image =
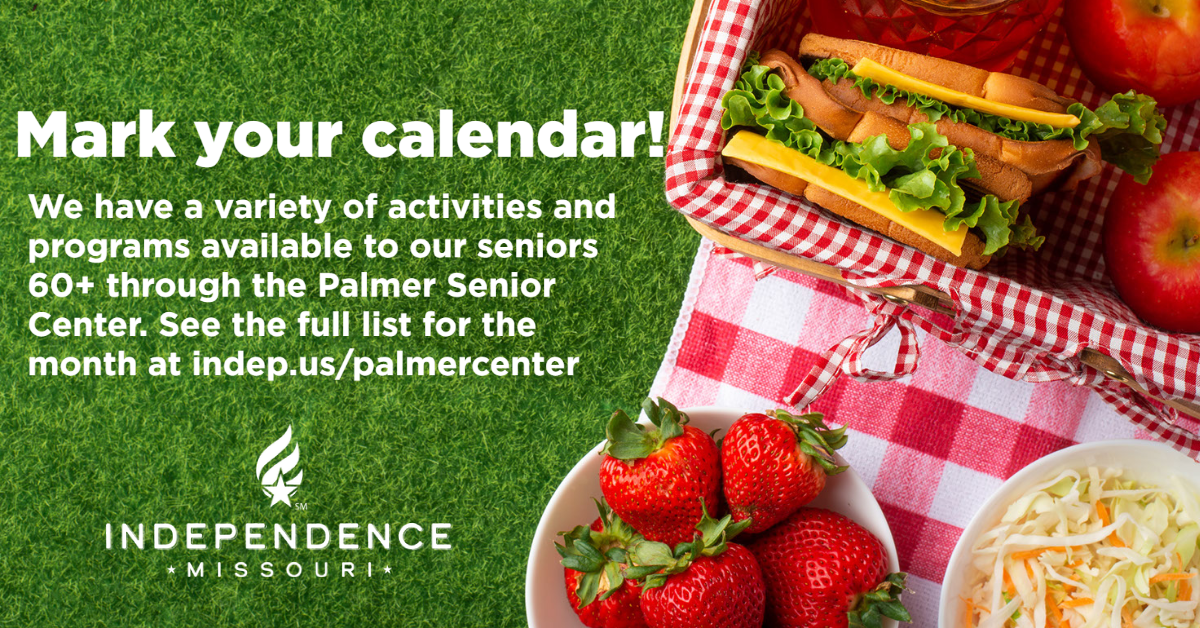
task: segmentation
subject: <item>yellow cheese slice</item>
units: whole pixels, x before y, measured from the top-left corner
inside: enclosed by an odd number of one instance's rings
[[[992,101],[919,79],[892,69],[864,57],[851,69],[855,74],[907,91],[932,97],[952,105],[967,108],[1008,118],[1013,120],[1044,124],[1059,128],[1074,128],[1082,122],[1075,115],[1054,113]]]
[[[956,255],[961,255],[968,228],[964,225],[954,232],[945,232],[944,227],[945,215],[933,210],[900,211],[890,199],[886,191],[872,192],[864,181],[852,177],[840,169],[823,164],[800,152],[767,139],[753,132],[741,131],[728,140],[722,155],[791,175],[859,204],[913,231]]]

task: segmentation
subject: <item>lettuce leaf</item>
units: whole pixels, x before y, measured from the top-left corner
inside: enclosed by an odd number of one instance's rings
[[[946,214],[945,231],[955,231],[964,223],[985,235],[985,254],[995,254],[1008,246],[1039,247],[1042,243],[1027,216],[1024,224],[1018,225],[1018,205],[1015,201],[1003,202],[991,194],[978,201],[969,202],[959,180],[980,177],[972,151],[956,148],[930,123],[909,125],[910,141],[903,150],[892,149],[885,135],[873,136],[858,144],[830,138],[804,115],[803,106],[786,96],[784,80],[766,66],[756,65],[757,57],[752,57],[747,63],[738,82],[722,99],[724,110],[721,122],[723,129],[747,128],[758,132],[775,142],[796,150],[826,165],[837,167],[856,179],[863,180],[871,191],[887,191],[891,200],[901,211],[910,212],[920,209],[931,209]]]
[[[944,118],[957,122],[964,122],[1004,137],[1019,141],[1038,141],[1071,139],[1076,150],[1085,150],[1093,136],[1101,148],[1102,159],[1127,172],[1142,184],[1147,183],[1159,155],[1158,146],[1162,141],[1162,134],[1166,127],[1166,119],[1158,112],[1155,99],[1131,91],[1117,95],[1094,111],[1079,103],[1071,104],[1066,111],[1082,120],[1076,128],[1060,128],[1049,125],[1015,120],[952,105],[925,95],[913,93],[854,74],[850,65],[839,57],[817,60],[808,69],[809,74],[821,80],[851,80],[867,98],[876,98],[890,105],[903,98],[908,106],[915,107],[935,122]]]
[[[1092,131],[1101,146],[1102,159],[1129,173],[1140,183],[1145,184],[1150,178],[1153,166],[1159,157],[1159,146],[1163,140],[1162,135],[1166,127],[1166,119],[1157,111],[1155,99],[1131,91],[1115,95],[1110,100],[1096,109],[1094,113],[1098,122]],[[1079,116],[1073,109],[1077,107],[1086,111],[1082,104],[1073,105],[1068,111]]]
[[[976,203],[966,205],[963,211],[947,219],[946,226],[965,224],[972,228],[976,228],[983,232],[985,243],[984,254],[990,255],[998,252],[1009,246],[1037,249],[1044,243],[1044,237],[1038,235],[1036,229],[1028,215],[1024,216],[1024,222],[1019,222],[1018,207],[1016,201],[1001,201],[993,195],[987,195]]]

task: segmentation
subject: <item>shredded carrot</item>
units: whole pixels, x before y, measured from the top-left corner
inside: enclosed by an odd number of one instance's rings
[[[1078,559],[1071,563],[1072,564],[1067,565],[1067,567],[1072,568],[1077,568],[1083,565],[1083,561],[1082,559]]]
[[[1096,510],[1101,522],[1105,526],[1111,525],[1111,521],[1109,518],[1109,514],[1106,508],[1100,500],[1097,500],[1096,505]]]
[[[1122,609],[1123,628],[1133,628],[1133,620],[1132,615],[1127,607]]]
[[[1010,555],[1012,559],[1016,561],[1034,559],[1047,552],[1064,553],[1067,551],[1067,547],[1049,547],[1045,548],[1016,552]]]
[[[1107,526],[1111,524],[1110,516],[1108,511],[1101,501],[1096,501],[1096,508],[1098,516],[1103,526]],[[1114,531],[1109,538],[1110,543],[1114,546],[1120,548],[1124,548],[1128,546],[1117,536],[1116,531]]]
[[[1184,580],[1179,582],[1178,589],[1178,593],[1176,597],[1177,601],[1182,600],[1190,600],[1192,593],[1192,588],[1189,580]]]
[[[1157,584],[1166,581],[1172,581],[1189,580],[1197,575],[1196,574],[1186,573],[1169,573],[1165,574],[1159,574],[1152,577],[1149,579],[1150,584]]]
[[[966,626],[969,628],[973,628],[973,621],[974,613],[979,613],[982,620],[984,615],[989,615],[991,611],[987,608],[977,604],[964,596],[960,596],[966,606]]]
[[[1031,580],[1035,578],[1035,574],[1032,566],[1030,562],[1025,562],[1025,565],[1028,576]]]
[[[1078,599],[1066,600],[1060,606],[1063,608],[1072,608],[1092,604],[1095,602],[1092,598],[1076,598]]]
[[[1016,590],[1015,585],[1012,580],[1007,570],[1004,570],[1003,575],[1004,582],[1006,587],[1006,592],[1012,597],[1016,597]]]
[[[1050,594],[1046,595],[1045,603],[1051,614],[1054,617],[1056,626],[1062,626],[1064,621],[1061,611],[1053,601]]]

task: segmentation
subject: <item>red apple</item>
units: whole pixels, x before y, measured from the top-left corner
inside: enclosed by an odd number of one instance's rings
[[[1127,174],[1121,179],[1107,209],[1104,233],[1105,258],[1109,273],[1123,301],[1146,322],[1168,331],[1200,334],[1200,152],[1180,152],[1164,155],[1159,161],[1148,184],[1140,185]]]
[[[1109,93],[1125,92],[1132,89],[1155,98],[1161,106],[1172,106],[1200,99],[1200,0],[1066,0],[1063,21],[1074,54],[1087,77],[1097,86]]]

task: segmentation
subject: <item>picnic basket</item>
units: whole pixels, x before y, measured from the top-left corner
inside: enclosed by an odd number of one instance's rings
[[[893,379],[913,373],[919,362],[918,329],[953,346],[989,370],[1014,379],[1036,382],[1063,381],[1091,388],[1134,423],[1191,456],[1200,455],[1200,336],[1166,333],[1142,323],[1118,297],[1105,273],[1101,242],[1103,211],[1121,174],[1111,168],[1073,192],[1057,192],[1025,204],[1047,241],[1040,251],[1011,254],[979,271],[957,268],[829,214],[803,200],[762,185],[726,182],[719,156],[723,141],[720,98],[732,85],[748,52],[775,47],[794,51],[809,26],[805,0],[696,0],[685,36],[675,84],[665,178],[667,199],[701,235],[714,241],[725,253],[747,256],[768,267],[782,267],[854,288],[874,317],[872,326],[830,348],[785,403],[803,407],[842,373],[866,382]],[[1020,54],[1011,72],[1038,80],[1066,96],[1095,107],[1106,98],[1080,73],[1059,24],[1062,11]],[[1200,150],[1200,103],[1164,110],[1169,123],[1162,152]],[[882,373],[864,368],[861,354],[894,328],[902,337],[894,369]]]

